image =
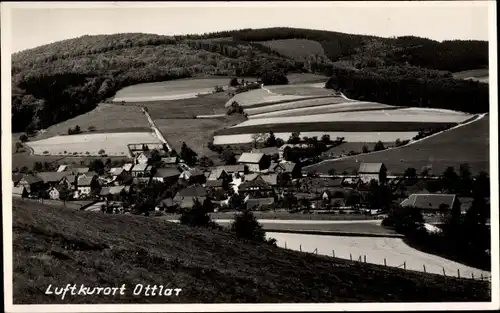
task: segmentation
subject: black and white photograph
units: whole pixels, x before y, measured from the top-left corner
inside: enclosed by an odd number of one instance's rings
[[[136,2],[81,2],[1,2],[2,120],[2,203],[5,312],[124,312],[305,311],[499,309],[498,103],[496,1],[458,1]]]

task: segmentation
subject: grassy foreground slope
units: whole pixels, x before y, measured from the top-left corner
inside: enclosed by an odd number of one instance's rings
[[[490,288],[487,282],[449,278],[359,263],[285,250],[265,244],[236,241],[232,234],[211,230],[191,228],[151,218],[119,215],[108,215],[57,208],[15,200],[13,206],[13,267],[14,271],[13,292],[14,304],[43,303],[155,303],[272,302],[352,302],[369,301],[374,302],[413,301],[490,301]],[[64,300],[44,293],[48,285],[65,286],[68,282],[90,286],[128,286],[125,295],[75,297],[68,294]],[[132,295],[131,291],[137,283],[164,285],[183,289],[178,297],[141,297]]]

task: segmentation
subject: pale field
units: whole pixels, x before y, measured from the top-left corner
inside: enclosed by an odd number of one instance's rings
[[[43,151],[48,151],[48,155],[67,155],[75,153],[82,156],[96,156],[101,149],[104,149],[106,154],[110,156],[128,156],[128,144],[153,143],[161,143],[159,139],[151,132],[128,132],[124,133],[100,133],[58,136],[26,143],[34,150],[34,154],[43,155]],[[63,153],[67,150],[67,154]]]
[[[459,79],[471,80],[475,80],[480,82],[487,83],[489,82],[489,70],[487,69],[476,69],[474,70],[470,70],[459,72],[453,73],[453,77]]]
[[[298,123],[323,122],[333,122],[337,121],[352,122],[362,121],[379,122],[428,122],[451,123],[459,123],[471,117],[473,115],[451,111],[447,111],[415,108],[406,108],[398,110],[381,110],[354,112],[346,112],[322,114],[316,114],[288,117],[256,118],[248,120],[233,127],[238,127],[269,124]]]
[[[330,104],[341,104],[349,102],[341,97],[329,97],[310,99],[301,100],[282,103],[274,104],[258,107],[245,109],[245,113],[249,114],[249,119],[253,115],[272,112],[299,108],[320,106]]]
[[[283,89],[289,89],[310,88],[316,88],[325,89],[325,84],[328,80],[328,78],[324,78],[324,82],[307,83],[295,84],[280,85],[264,86],[268,89],[273,92]]]
[[[407,132],[301,132],[300,136],[314,137],[315,135],[319,140],[324,134],[328,134],[333,141],[338,137],[344,137],[347,142],[357,142],[374,143],[379,141],[386,142],[393,142],[397,139],[404,140],[411,139],[419,133],[409,131]],[[236,144],[243,143],[249,143],[253,142],[252,134],[237,134],[233,135],[220,135],[214,136],[214,144],[217,145]],[[275,136],[284,140],[288,140],[292,132],[281,132],[279,133],[275,133]]]
[[[314,96],[287,95],[283,95],[271,93],[263,89],[255,89],[249,91],[238,94],[226,102],[225,107],[230,107],[234,101],[238,103],[241,107],[249,106],[266,103],[271,103],[281,101],[289,101],[301,99],[306,99]]]
[[[402,239],[397,238],[369,237],[353,237],[310,235],[282,233],[275,233],[267,232],[266,238],[276,238],[278,246],[284,247],[286,241],[286,248],[300,251],[300,245],[303,252],[312,252],[317,248],[319,254],[332,256],[332,250],[336,251],[334,256],[345,259],[350,259],[351,253],[353,260],[357,260],[360,256],[366,256],[366,261],[373,264],[384,265],[384,258],[386,259],[387,265],[396,267],[402,265],[406,261],[406,269],[423,272],[424,264],[427,272],[437,274],[443,274],[443,267],[447,276],[458,276],[457,268],[460,270],[460,276],[471,278],[472,273],[476,279],[482,274],[485,276],[491,276],[490,272],[480,270],[437,256],[425,253],[412,248],[404,243]]]
[[[333,104],[329,104],[295,108],[291,109],[274,111],[275,112],[268,112],[249,116],[249,119],[267,118],[274,117],[282,117],[299,116],[315,114],[321,114],[336,113],[348,111],[359,111],[381,109],[397,109],[397,107],[392,106],[378,103],[370,102],[345,102],[343,103]],[[317,100],[323,100],[322,98]]]

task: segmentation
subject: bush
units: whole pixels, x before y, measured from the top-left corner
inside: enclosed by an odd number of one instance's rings
[[[369,150],[368,146],[364,145],[362,148],[362,152],[364,153],[368,153],[369,151]]]
[[[378,141],[375,146],[374,149],[374,151],[378,151],[385,150],[385,148],[384,144],[380,141]]]
[[[105,154],[105,150],[104,149],[100,149],[98,152],[98,154],[102,155]]]
[[[231,225],[231,231],[235,233],[238,238],[252,240],[262,242],[276,243],[272,240],[268,241],[265,237],[265,233],[261,224],[259,224],[253,213],[249,210],[245,210],[240,214],[236,215],[234,221]]]
[[[285,74],[281,72],[273,71],[269,72],[267,72],[262,75],[261,80],[264,85],[283,85],[288,84],[288,80]]]
[[[28,140],[28,139],[27,135],[24,134],[20,136],[19,140],[24,143],[25,142],[29,141]]]
[[[43,154],[49,154],[49,151],[45,150],[47,151],[43,151]]]
[[[221,227],[212,221],[208,213],[198,199],[195,199],[192,208],[185,211],[182,214],[180,221],[181,224],[190,226],[195,227],[205,227],[216,228],[220,229]]]
[[[231,87],[235,87],[239,86],[239,83],[236,77],[232,77],[229,83],[230,88]]]

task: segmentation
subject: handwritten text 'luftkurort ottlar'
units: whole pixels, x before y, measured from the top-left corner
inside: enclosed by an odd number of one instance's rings
[[[144,296],[148,297],[155,296],[178,296],[182,289],[180,288],[171,288],[161,285],[149,285],[137,284],[131,289],[127,288],[126,284],[123,284],[119,287],[114,287],[86,286],[83,284],[78,285],[74,284],[68,284],[64,287],[55,287],[50,284],[44,293],[47,295],[57,295],[64,299],[67,294],[74,296],[87,296],[102,295],[107,296],[111,295],[114,296],[131,294],[135,296]]]

